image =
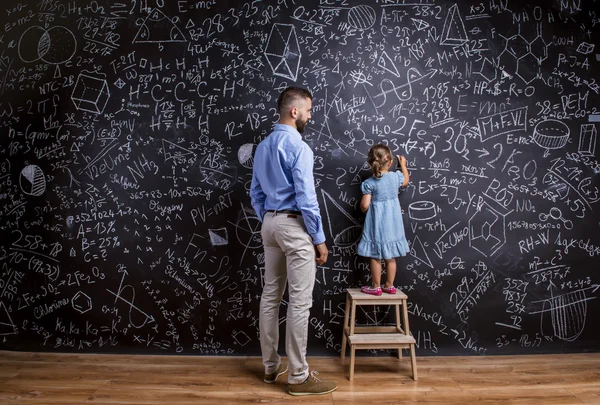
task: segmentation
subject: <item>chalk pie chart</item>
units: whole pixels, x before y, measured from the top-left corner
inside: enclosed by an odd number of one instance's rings
[[[22,169],[19,178],[19,183],[22,190],[25,194],[33,196],[41,196],[44,192],[46,188],[45,176],[42,170],[36,165],[29,165]]]

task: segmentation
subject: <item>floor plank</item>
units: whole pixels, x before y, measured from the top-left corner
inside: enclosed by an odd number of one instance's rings
[[[593,387],[577,388],[569,388],[568,391],[580,399],[586,404],[600,404],[600,384]]]
[[[297,403],[318,405],[387,404],[465,405],[474,404],[495,405],[549,405],[600,404],[600,353],[552,355],[504,356],[425,357],[417,359],[419,381],[410,378],[410,360],[405,356],[400,360],[390,356],[358,356],[356,361],[354,382],[349,382],[349,359],[342,360],[338,357],[309,357],[311,368],[320,372],[319,377],[338,382],[338,390],[322,396],[293,397],[287,393],[286,376],[282,376],[274,385],[262,382],[263,367],[259,357],[159,356],[0,352],[0,404],[170,404],[221,405],[267,403],[272,405]]]

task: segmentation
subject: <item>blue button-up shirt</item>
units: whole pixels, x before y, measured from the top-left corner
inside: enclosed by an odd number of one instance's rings
[[[250,194],[253,207],[261,221],[268,210],[294,210],[301,211],[308,232],[315,244],[325,243],[325,239],[320,212],[316,195],[313,176],[313,153],[309,146],[303,141],[298,131],[291,126],[283,124],[276,124],[272,133],[257,146],[253,161],[253,174]]]

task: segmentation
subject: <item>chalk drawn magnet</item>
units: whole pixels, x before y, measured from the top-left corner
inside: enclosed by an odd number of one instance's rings
[[[409,204],[409,218],[416,220],[428,220],[434,218],[436,215],[436,207],[434,203],[430,201],[417,201]]]

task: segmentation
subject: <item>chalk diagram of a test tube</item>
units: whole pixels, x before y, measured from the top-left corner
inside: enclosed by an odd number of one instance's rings
[[[530,312],[530,314],[541,314],[540,325],[542,333],[549,335],[545,331],[548,326],[549,321],[552,328],[552,335],[562,340],[570,342],[576,340],[583,331],[585,326],[587,315],[588,306],[587,302],[598,297],[588,296],[588,294],[595,293],[600,287],[599,283],[588,287],[583,288],[559,295],[553,295],[549,298],[541,300],[533,301],[532,304],[542,304],[542,310]]]

